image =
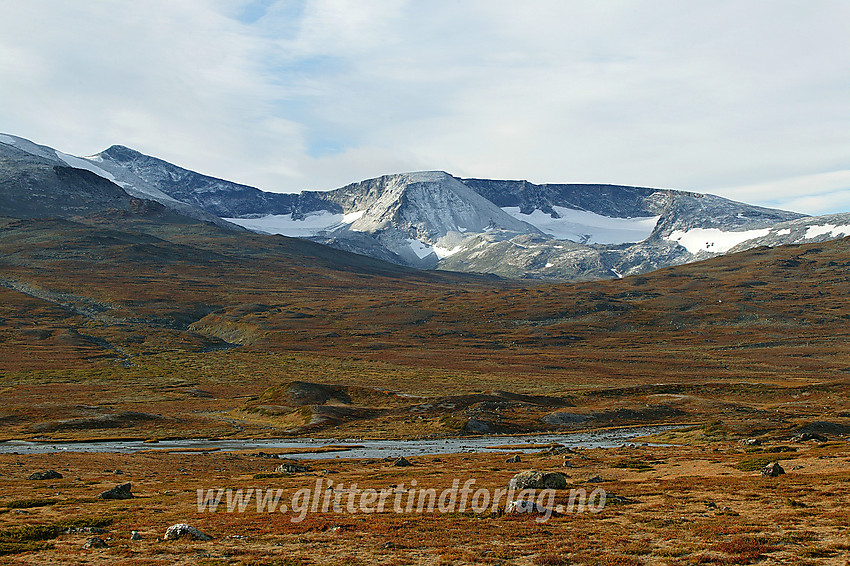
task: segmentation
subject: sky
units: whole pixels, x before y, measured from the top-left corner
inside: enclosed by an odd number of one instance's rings
[[[850,2],[843,0],[189,0],[0,0],[0,130],[76,155],[91,155],[118,143],[199,172],[277,192],[331,189],[379,175],[416,170],[443,170],[457,176],[562,183],[610,183],[707,192],[746,202],[814,214],[850,211]]]

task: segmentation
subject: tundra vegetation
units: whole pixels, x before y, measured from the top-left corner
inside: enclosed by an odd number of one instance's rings
[[[850,505],[848,294],[850,290],[850,241],[763,248],[613,281],[560,284],[413,270],[287,238],[237,233],[151,211],[136,215],[109,211],[82,219],[8,219],[0,222],[0,433],[5,440],[65,441],[132,438],[150,440],[150,450],[134,454],[54,452],[35,455],[0,453],[0,564],[198,564],[847,564],[850,554],[846,508]],[[438,490],[471,477],[488,489],[504,488],[515,473],[531,469],[568,474],[568,488],[604,489],[610,497],[601,513],[566,513],[539,524],[529,515],[496,513],[310,513],[298,524],[282,513],[197,512],[196,489],[281,488],[287,496],[321,478],[378,489],[412,482]],[[192,437],[261,438],[292,436],[395,439],[580,430],[648,424],[686,425],[624,447],[566,452],[546,446],[507,464],[517,445],[533,443],[533,436],[507,440],[501,452],[412,457],[404,468],[389,461],[336,459],[332,448],[306,471],[275,472],[283,461],[249,451],[176,453],[157,448],[157,440]],[[168,526],[187,522],[214,540],[162,540]],[[107,500],[97,494],[130,481],[133,499]],[[761,468],[778,461],[786,474],[763,478]],[[28,479],[33,473],[52,469],[62,478]],[[558,491],[555,503],[566,505],[569,489]],[[95,535],[107,546],[83,545]]]

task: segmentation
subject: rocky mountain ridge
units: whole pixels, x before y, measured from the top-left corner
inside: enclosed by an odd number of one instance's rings
[[[183,215],[234,227],[304,238],[333,247],[412,267],[486,273],[515,278],[583,280],[621,277],[708,258],[761,245],[769,246],[824,240],[850,234],[850,215],[814,217],[732,201],[718,196],[676,190],[612,185],[548,184],[455,177],[439,170],[387,175],[328,191],[304,191],[298,194],[278,194],[200,174],[122,146],[114,146],[94,156],[79,158],[13,136],[1,135],[0,156],[18,152],[56,167],[83,169],[120,187],[131,197],[155,201]]]

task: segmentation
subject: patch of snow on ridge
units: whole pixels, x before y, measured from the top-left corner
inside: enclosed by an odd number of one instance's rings
[[[787,228],[786,229],[782,229],[778,231],[774,234],[776,236],[789,235],[791,234],[791,230]]]
[[[58,158],[71,167],[79,169],[87,170],[99,176],[117,184],[117,180],[112,174],[97,166],[85,159],[73,156],[56,150],[55,152]]]
[[[564,207],[554,206],[553,209],[561,218],[555,218],[540,210],[535,210],[530,214],[523,214],[518,207],[503,207],[502,209],[513,217],[526,222],[557,239],[585,243],[614,244],[633,243],[645,240],[655,228],[660,216],[627,218],[617,218],[604,216],[586,211],[581,211]]]
[[[462,246],[458,245],[450,249],[438,246],[433,246],[434,253],[441,259],[451,256],[460,251]]]
[[[836,236],[841,235],[846,235],[850,234],[850,225],[840,226],[825,224],[827,225],[808,226],[806,232],[805,239],[809,239],[824,235]]]
[[[306,214],[303,219],[293,219],[291,215],[269,215],[257,218],[225,218],[225,220],[256,232],[285,235],[292,237],[305,237],[314,236],[321,232],[338,225],[344,221],[344,215],[324,211]]]
[[[408,239],[407,241],[409,245],[412,250],[420,259],[424,259],[426,257],[430,255],[434,252],[431,246],[417,239]]]
[[[685,231],[677,230],[672,232],[666,239],[671,241],[675,241],[687,249],[689,253],[695,254],[701,251],[706,251],[714,253],[725,253],[739,244],[752,239],[765,236],[770,233],[770,229],[759,229],[736,232],[726,232],[716,228],[696,228]]]
[[[342,223],[352,223],[362,217],[365,211],[361,210],[362,211],[351,212],[343,215]]]
[[[408,244],[415,254],[421,259],[423,259],[433,253],[440,259],[451,256],[459,251],[462,246],[458,245],[451,249],[428,244],[418,239],[407,239]]]
[[[16,141],[15,139],[5,135],[1,134],[0,135],[0,143],[2,143],[13,146],[17,147]]]

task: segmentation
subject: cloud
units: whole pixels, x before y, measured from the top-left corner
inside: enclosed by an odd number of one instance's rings
[[[761,201],[769,206],[815,215],[839,211],[850,211],[850,169],[770,181],[745,186],[724,188],[718,192],[730,198],[747,202]]]
[[[783,202],[829,212],[848,205],[822,173],[847,170],[850,151],[850,51],[845,30],[850,5],[840,0],[818,2],[697,0],[609,1],[530,0],[522,3],[479,0],[417,2],[400,0],[165,1],[76,3],[42,0],[7,5],[0,29],[0,129],[81,154],[119,142],[203,172],[279,191],[335,187],[369,176],[411,169],[442,169],[463,176],[528,179],[537,182],[607,182],[706,191],[763,204],[778,202],[774,188],[809,179]]]

